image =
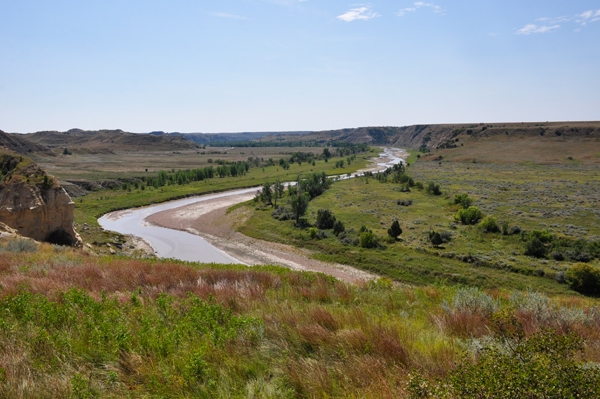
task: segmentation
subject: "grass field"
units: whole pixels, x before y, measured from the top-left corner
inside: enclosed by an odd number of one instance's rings
[[[272,398],[466,398],[462,393],[508,388],[514,397],[529,397],[521,391],[531,389],[547,393],[557,388],[590,399],[599,395],[597,366],[599,359],[600,310],[596,300],[570,297],[550,297],[535,291],[515,292],[505,288],[482,291],[438,285],[419,288],[395,287],[387,279],[361,285],[347,285],[326,276],[266,266],[250,268],[238,265],[203,265],[180,262],[90,256],[85,252],[22,240],[10,241],[0,238],[0,395],[9,398],[179,398],[183,397]],[[500,375],[475,361],[486,353],[482,349],[508,343],[518,349],[541,336],[550,350],[533,357],[521,350],[523,367],[504,372],[507,359],[498,356],[494,364]],[[498,326],[498,320],[507,320],[522,337],[518,339]],[[570,350],[555,353],[563,336],[571,340]],[[445,396],[431,392],[439,383],[451,391]],[[468,379],[460,378],[460,367],[473,367]],[[544,378],[533,383],[534,373],[543,373]],[[575,381],[585,381],[584,386],[571,386]]]
[[[61,155],[57,157],[36,157],[34,160],[47,171],[61,180],[91,180],[114,179],[141,177],[151,173],[156,173],[161,170],[182,169],[191,169],[215,165],[209,162],[209,158],[215,161],[219,159],[227,161],[246,161],[249,157],[272,158],[277,161],[281,158],[288,158],[293,152],[311,152],[315,154],[320,154],[324,151],[322,147],[283,147],[273,148],[269,147],[247,148],[215,147],[208,147],[204,149],[185,150],[171,151],[143,151],[123,152],[116,149],[115,153],[99,154],[87,154]]]
[[[531,258],[523,254],[524,244],[519,235],[506,235],[486,233],[476,226],[464,226],[455,222],[452,217],[459,207],[452,202],[455,194],[467,193],[486,214],[528,231],[545,230],[557,235],[576,239],[599,240],[598,205],[600,198],[597,167],[577,165],[524,165],[432,162],[420,161],[411,166],[408,173],[416,180],[425,183],[432,181],[441,184],[443,195],[435,196],[413,187],[409,193],[399,192],[399,184],[381,183],[374,179],[363,178],[337,182],[326,193],[312,201],[308,210],[308,222],[315,224],[318,209],[330,209],[345,226],[348,238],[358,238],[360,226],[373,230],[386,249],[368,249],[343,243],[329,231],[324,239],[309,239],[306,229],[297,229],[292,221],[280,222],[270,216],[271,209],[255,210],[251,219],[240,228],[240,232],[256,238],[287,243],[315,250],[315,258],[352,265],[401,281],[414,284],[457,283],[489,288],[507,287],[523,289],[530,286],[551,293],[570,293],[569,288],[554,278],[569,267],[571,263]],[[452,239],[440,248],[432,248],[427,235],[433,230],[447,233]],[[386,232],[394,220],[398,220],[403,231],[400,242],[385,242]],[[397,200],[410,199],[414,202],[410,207],[398,205]],[[598,266],[598,260],[591,261]]]

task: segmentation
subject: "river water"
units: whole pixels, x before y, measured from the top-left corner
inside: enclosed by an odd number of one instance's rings
[[[236,190],[216,194],[205,195],[167,202],[147,207],[109,213],[98,219],[99,223],[104,229],[142,238],[152,246],[158,257],[209,263],[238,264],[242,262],[213,246],[197,235],[182,231],[165,228],[149,224],[144,219],[156,213],[177,208],[195,203],[238,194],[256,192],[258,187]],[[380,157],[387,158],[385,162],[377,163],[378,166],[387,168],[404,160],[394,154],[404,151],[396,148],[386,148]]]

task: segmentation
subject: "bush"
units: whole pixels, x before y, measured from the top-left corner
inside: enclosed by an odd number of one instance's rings
[[[317,220],[316,224],[319,229],[331,229],[333,228],[336,221],[336,219],[331,211],[326,209],[319,209],[317,213]]]
[[[547,249],[541,241],[536,237],[526,242],[525,247],[525,255],[541,258],[546,255]]]
[[[565,278],[566,282],[571,286],[571,288],[583,294],[589,295],[600,296],[600,268],[584,263],[578,263],[566,271]]]
[[[339,220],[337,220],[334,225],[333,227],[333,231],[335,235],[337,235],[345,231],[345,227],[343,223]]]
[[[480,223],[480,227],[484,230],[491,233],[497,233],[501,230],[500,229],[496,220],[496,219],[490,216],[486,216]]]
[[[459,209],[454,216],[455,220],[459,221],[464,224],[476,224],[482,219],[483,215],[482,211],[476,207],[472,206],[467,209]]]
[[[404,206],[408,206],[412,205],[413,202],[412,199],[399,199],[401,200],[397,200],[397,205]]]
[[[308,234],[311,239],[314,239],[318,237],[319,230],[318,229],[313,227],[308,230]]]
[[[437,248],[437,247],[443,243],[443,240],[441,236],[438,232],[432,231],[429,234],[429,239],[433,246]]]
[[[600,394],[600,370],[596,367],[582,367],[575,359],[575,355],[584,347],[581,339],[572,334],[560,335],[548,330],[543,330],[527,339],[518,338],[505,348],[493,346],[482,352],[477,362],[473,364],[469,359],[465,359],[449,377],[454,397],[467,399],[489,397],[510,398],[597,398]]]
[[[552,241],[553,237],[551,233],[547,231],[543,231],[535,230],[530,233],[529,238],[531,239],[535,238],[539,239],[542,243],[549,243]]]
[[[6,246],[6,250],[14,253],[29,252],[33,253],[38,251],[38,246],[36,242],[32,240],[28,239],[21,238],[17,238],[8,242]]]
[[[295,216],[291,209],[287,207],[283,206],[281,206],[271,212],[271,216],[276,219],[282,221],[291,220],[295,219]]]
[[[455,195],[454,202],[454,204],[460,204],[464,209],[468,209],[473,204],[473,200],[465,193],[461,194],[459,194]]]
[[[378,246],[377,240],[374,234],[370,231],[366,231],[362,233],[361,232],[359,243],[360,247],[367,248],[374,248]]]
[[[440,187],[440,185],[433,182],[429,182],[427,187],[426,190],[427,193],[435,195],[441,195],[442,193]]]

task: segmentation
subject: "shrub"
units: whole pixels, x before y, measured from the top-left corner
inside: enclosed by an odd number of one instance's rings
[[[469,313],[478,314],[484,317],[489,317],[500,309],[501,307],[500,301],[483,292],[478,287],[465,287],[458,289],[450,304],[444,300],[442,307],[444,309],[449,313]]]
[[[412,205],[413,202],[412,199],[399,199],[401,200],[397,200],[397,205],[404,206],[408,206]]]
[[[443,243],[443,240],[440,234],[434,231],[431,231],[429,234],[429,239],[433,246],[437,248],[437,247]]]
[[[480,227],[485,231],[492,233],[496,233],[500,231],[500,229],[496,220],[496,219],[490,216],[486,216],[480,223]]]
[[[583,294],[596,296],[600,295],[600,268],[584,263],[578,263],[566,271],[565,278],[566,282],[571,286],[571,288]]]
[[[455,195],[454,202],[454,204],[460,204],[464,209],[468,209],[473,204],[473,200],[465,193],[461,194],[459,194]]]
[[[318,229],[313,227],[308,230],[308,234],[311,239],[314,239],[318,237],[319,230]]]
[[[440,187],[440,185],[433,182],[429,182],[427,188],[426,187],[426,192],[433,195],[441,195],[442,193]]]
[[[345,231],[345,227],[343,223],[339,220],[337,220],[334,225],[333,227],[333,231],[335,235],[337,235]]]
[[[374,234],[370,231],[366,231],[360,234],[360,236],[359,245],[364,248],[374,248],[378,246],[377,240]]]
[[[529,238],[531,239],[536,238],[543,243],[549,243],[551,242],[553,238],[551,233],[547,231],[544,231],[534,230],[530,233]]]
[[[509,229],[509,223],[508,221],[504,221],[501,226],[502,230],[502,234],[505,235],[509,235],[510,230]]]
[[[519,226],[515,225],[513,226],[511,226],[509,230],[509,235],[512,235],[519,234],[522,230]]]
[[[458,210],[454,216],[455,220],[459,221],[464,224],[476,224],[482,219],[483,215],[482,211],[476,207],[472,206],[467,209],[462,209]]]
[[[451,373],[450,380],[454,397],[463,398],[482,398],[487,397],[510,398],[597,398],[600,393],[600,370],[596,367],[583,367],[575,361],[575,355],[584,348],[581,339],[572,334],[560,335],[548,330],[544,330],[526,339],[519,339],[505,347],[493,346],[482,352],[477,362],[473,363],[467,358]]]
[[[541,258],[545,256],[547,249],[541,241],[536,237],[526,242],[525,247],[525,255]]]
[[[419,181],[415,183],[416,187],[420,190],[422,190],[424,187],[423,183]]]
[[[38,251],[38,246],[36,242],[32,240],[28,239],[21,238],[17,238],[8,242],[6,246],[6,250],[14,253],[29,252],[33,253]]]
[[[335,223],[336,219],[331,211],[326,209],[319,209],[317,213],[317,220],[316,224],[319,229],[329,229],[333,228]]]
[[[388,235],[393,238],[396,239],[397,239],[398,236],[402,234],[402,230],[400,226],[398,221],[394,221],[391,226],[388,230]]]
[[[282,221],[291,220],[295,219],[295,216],[291,209],[287,207],[283,206],[281,206],[271,212],[271,216],[276,219]]]

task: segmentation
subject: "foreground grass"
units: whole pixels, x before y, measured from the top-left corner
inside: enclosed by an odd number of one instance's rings
[[[552,328],[556,337],[574,333],[586,343],[577,353],[577,364],[594,364],[600,361],[600,312],[595,301],[570,297],[550,298],[533,291],[525,292],[464,290],[440,285],[420,288],[395,287],[387,280],[352,287],[321,274],[293,272],[282,268],[189,264],[183,262],[92,257],[83,252],[45,245],[37,247],[15,245],[0,252],[0,396],[16,398],[80,398],[101,397],[160,398],[197,397],[266,398],[369,397],[377,398],[422,397],[414,383],[438,379],[446,381],[465,354],[475,360],[483,344],[502,338],[493,326],[494,315],[510,314],[528,336],[534,336],[544,328]]]
[[[444,194],[436,197],[414,187],[408,192],[399,192],[399,184],[381,183],[374,179],[355,179],[337,182],[324,194],[311,201],[308,211],[308,221],[314,225],[318,209],[330,209],[346,228],[345,239],[357,239],[362,225],[376,233],[385,249],[365,249],[342,240],[328,231],[323,239],[310,239],[306,229],[295,228],[293,220],[282,222],[272,218],[270,208],[253,210],[253,216],[238,230],[247,235],[265,240],[287,243],[315,251],[314,257],[323,260],[347,264],[401,281],[416,284],[446,283],[465,284],[487,288],[499,287],[521,289],[532,287],[553,294],[569,293],[568,286],[559,283],[560,275],[573,263],[531,258],[523,254],[524,243],[518,235],[510,236],[483,232],[479,227],[463,226],[454,222],[453,217],[459,206],[453,204],[454,194],[467,193],[486,214],[526,230],[546,230],[560,237],[575,239],[598,240],[600,234],[596,205],[600,197],[595,185],[597,169],[592,167],[557,165],[550,166],[526,165],[467,164],[453,163],[443,164],[419,161],[409,168],[409,175],[425,183],[432,181],[441,184]],[[431,230],[447,233],[452,239],[438,248],[433,248],[427,236]],[[394,220],[398,220],[403,230],[398,242],[386,242],[387,230]],[[397,200],[413,200],[411,207],[398,205]]]

